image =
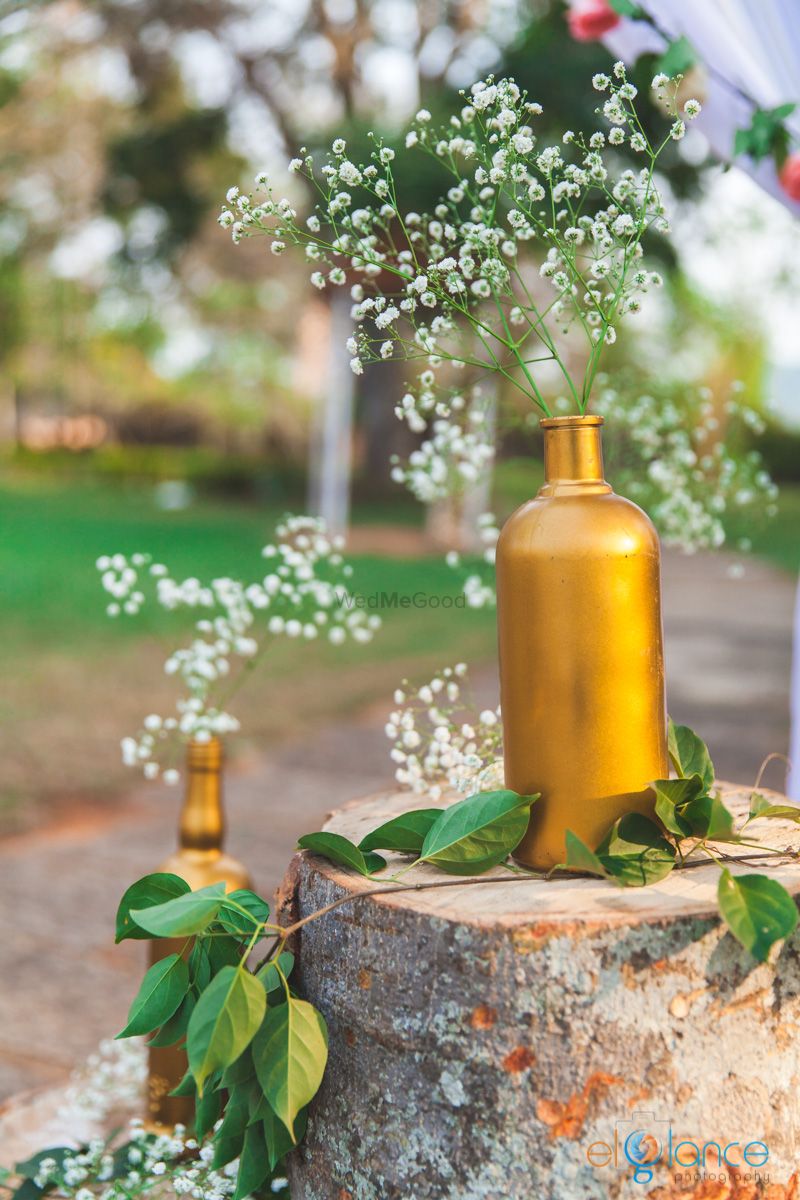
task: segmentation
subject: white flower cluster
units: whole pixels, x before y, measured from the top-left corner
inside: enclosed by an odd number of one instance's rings
[[[474,716],[474,706],[464,694],[468,687],[466,663],[439,672],[427,683],[416,689],[410,688],[407,681],[393,694],[397,709],[391,713],[385,728],[386,736],[393,742],[390,757],[396,765],[395,778],[400,784],[416,793],[438,798],[447,790],[466,792],[493,786],[502,786],[502,729],[499,709],[487,709]]]
[[[614,480],[615,489],[644,507],[655,523],[664,542],[688,553],[721,547],[726,542],[726,520],[749,510],[756,515],[773,516],[778,492],[757,451],[748,448],[750,437],[764,431],[761,416],[741,400],[742,385],[737,383],[728,397],[716,397],[708,387],[680,388],[680,395],[671,395],[668,390],[640,394],[635,389],[622,394],[603,380],[597,404],[607,423],[606,443],[610,477]],[[748,551],[749,542],[739,542],[739,550]]]
[[[97,1137],[81,1148],[40,1158],[33,1184],[65,1200],[136,1200],[149,1194],[187,1196],[195,1200],[226,1200],[235,1193],[238,1159],[218,1170],[211,1168],[215,1150],[208,1139],[201,1144],[179,1124],[169,1131],[150,1133],[139,1118],[134,1118],[111,1140]],[[104,1042],[74,1075],[58,1114],[69,1129],[88,1121],[99,1125],[111,1115],[140,1109],[147,1079],[147,1053],[143,1038],[123,1042]],[[271,1185],[272,1194],[286,1196],[289,1190],[285,1179],[275,1178]]]
[[[84,1064],[73,1073],[59,1109],[59,1117],[67,1128],[90,1122],[95,1125],[101,1125],[111,1113],[135,1112],[141,1108],[148,1072],[147,1049],[143,1038],[132,1038],[121,1040],[104,1040]]]
[[[408,391],[394,410],[399,420],[407,422],[412,432],[425,432],[429,434],[404,462],[396,455],[392,457],[391,479],[405,485],[422,503],[430,503],[458,492],[465,484],[477,482],[490,467],[495,453],[493,439],[487,431],[487,411],[478,386],[471,388],[466,397],[459,391],[445,398],[436,391],[434,370],[429,369],[421,373],[417,392]]]
[[[397,416],[427,438],[408,465],[395,464],[395,475],[423,500],[438,499],[449,485],[469,483],[487,469],[493,454],[480,414],[457,389],[462,408],[437,397],[436,368],[481,370],[499,375],[551,415],[536,374],[542,362],[559,369],[577,412],[585,410],[603,346],[616,340],[619,318],[639,311],[642,294],[660,283],[659,276],[641,265],[641,239],[648,228],[669,230],[653,176],[657,159],[676,133],[675,81],[662,84],[675,122],[655,148],[644,134],[635,109],[636,91],[619,62],[611,74],[594,76],[594,87],[608,94],[599,112],[604,126],[586,135],[568,131],[559,144],[543,145],[534,129],[542,110],[510,79],[477,82],[447,126],[437,131],[427,110],[421,110],[405,140],[406,151],[427,153],[440,163],[444,178],[442,195],[429,214],[400,209],[395,180],[401,155],[377,140],[367,163],[351,159],[344,138],[337,137],[318,176],[306,151],[290,165],[323,196],[316,209],[303,220],[288,200],[275,198],[266,173],[258,174],[253,196],[231,189],[219,221],[237,240],[265,234],[275,247],[300,246],[312,268],[311,283],[318,288],[349,286],[356,333],[347,341],[352,370],[359,375],[366,360],[419,362],[421,378],[397,408]],[[582,329],[589,345],[584,378],[573,380],[558,339],[574,323]],[[535,296],[523,260],[530,244],[535,245],[552,297]],[[624,142],[643,159],[641,170],[620,170],[614,148]],[[696,115],[694,104],[686,103],[685,117]]]
[[[342,558],[343,539],[329,537],[323,521],[303,516],[290,516],[276,530],[276,543],[264,546],[265,575],[249,585],[224,576],[205,584],[193,576],[180,582],[146,554],[102,556],[96,563],[104,590],[113,598],[106,611],[112,616],[138,613],[145,602],[145,587],[154,585],[154,602],[163,609],[200,611],[190,643],[171,654],[165,664],[166,674],[179,676],[187,693],[176,702],[177,716],[147,715],[139,735],[122,739],[123,762],[130,766],[140,766],[148,779],[162,778],[169,785],[177,782],[180,774],[174,766],[163,771],[157,753],[182,740],[206,741],[239,729],[238,720],[224,707],[236,684],[227,683],[236,664],[240,671],[255,662],[274,636],[310,641],[322,637],[338,646],[349,639],[362,643],[370,641],[381,619],[351,604],[346,584],[353,570]]]
[[[57,1195],[74,1200],[134,1200],[156,1188],[165,1189],[178,1196],[186,1195],[204,1200],[224,1200],[235,1193],[238,1159],[218,1170],[211,1169],[215,1149],[208,1143],[201,1145],[180,1124],[168,1133],[149,1134],[139,1118],[132,1119],[127,1131],[129,1140],[115,1150],[106,1139],[95,1139],[84,1149],[66,1153],[62,1158],[42,1158],[34,1182],[38,1188],[55,1189]]]
[[[477,520],[478,533],[484,548],[482,555],[482,565],[480,570],[467,570],[463,577],[463,591],[468,607],[475,608],[490,607],[496,605],[496,595],[494,575],[497,542],[500,532],[495,515],[489,512],[481,514]],[[460,554],[456,551],[450,551],[446,557],[447,564],[454,569],[463,570],[464,565]]]

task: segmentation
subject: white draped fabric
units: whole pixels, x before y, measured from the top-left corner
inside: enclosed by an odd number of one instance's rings
[[[800,0],[637,0],[653,22],[624,19],[602,39],[613,55],[630,64],[643,53],[663,53],[670,42],[684,35],[690,43],[708,76],[702,114],[694,124],[704,133],[716,157],[731,162],[736,130],[750,125],[754,108],[771,109],[788,102],[798,102],[798,109],[785,120],[793,149],[800,149]],[[764,189],[800,217],[800,204],[788,198],[779,185],[775,164],[770,157],[757,164],[740,155],[735,164],[751,174]],[[571,0],[573,7],[580,7],[581,0]]]
[[[771,157],[756,163],[746,156],[732,157],[736,130],[750,127],[754,108],[771,109],[792,101],[799,106],[784,122],[789,132],[792,152],[800,150],[800,0],[637,0],[652,22],[625,18],[602,39],[614,56],[632,64],[642,53],[663,53],[671,42],[684,35],[694,50],[707,75],[702,113],[695,124],[705,135],[715,156],[724,161],[732,161],[795,215],[800,217],[800,204],[791,200],[781,188],[775,164]],[[794,767],[790,774],[789,795],[800,802],[800,587],[795,612],[791,702],[792,724],[790,757]],[[580,7],[581,0],[569,0],[573,7]]]

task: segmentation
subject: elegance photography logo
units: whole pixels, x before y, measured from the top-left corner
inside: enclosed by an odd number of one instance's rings
[[[651,1111],[635,1111],[631,1117],[615,1121],[613,1141],[595,1141],[586,1148],[587,1163],[597,1169],[613,1166],[623,1170],[631,1167],[634,1182],[644,1185],[653,1181],[656,1165],[661,1164],[673,1174],[676,1183],[714,1182],[721,1183],[769,1183],[769,1175],[760,1170],[769,1162],[769,1149],[762,1140],[723,1142],[711,1140],[707,1141],[676,1137],[669,1119],[659,1118]]]
[[[421,590],[411,593],[381,590],[369,593],[350,593],[337,591],[336,597],[339,608],[368,610],[415,609],[464,609],[468,606],[465,594],[452,595],[428,592]]]

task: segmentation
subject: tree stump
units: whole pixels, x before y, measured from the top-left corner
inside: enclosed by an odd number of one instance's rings
[[[289,1161],[293,1200],[616,1200],[621,1197],[796,1200],[800,1193],[793,1171],[800,1165],[800,973],[797,937],[784,946],[778,967],[757,964],[723,928],[715,910],[718,871],[712,864],[678,872],[650,888],[625,890],[587,878],[523,881],[498,868],[492,882],[355,900],[304,926],[298,936],[297,986],[324,1014],[330,1030],[330,1061],[321,1091],[312,1106],[306,1140]],[[355,896],[377,885],[303,853],[294,859],[283,887],[284,919],[299,919],[344,895]],[[371,828],[421,802],[407,793],[375,796],[334,813],[325,827],[358,840]],[[794,825],[762,821],[772,846],[798,843]],[[800,865],[771,868],[793,894],[800,891]],[[725,785],[725,801],[737,812],[747,811],[748,791]],[[422,866],[405,877],[408,883],[442,881],[441,873]],[[738,864],[735,873],[764,869]]]

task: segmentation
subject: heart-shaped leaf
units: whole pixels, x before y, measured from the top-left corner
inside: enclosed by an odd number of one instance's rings
[[[718,794],[703,794],[681,808],[681,816],[689,825],[692,835],[718,841],[734,841],[739,840],[734,828],[734,817],[724,804]]]
[[[320,1013],[308,1002],[290,997],[285,1003],[269,1009],[254,1041],[252,1051],[258,1080],[271,1106],[294,1140],[294,1122],[300,1110],[308,1104],[319,1088],[327,1060],[327,1027]]]
[[[800,806],[791,804],[774,804],[766,797],[756,792],[752,792],[750,800],[750,809],[748,821],[764,818],[769,819],[780,819],[800,823]]]
[[[116,916],[116,944],[126,939],[148,939],[154,936],[134,922],[131,909],[141,910],[161,904],[191,891],[189,884],[179,876],[169,873],[154,873],[141,878],[128,888],[121,899]]]
[[[189,989],[189,972],[185,961],[179,954],[171,954],[159,960],[146,972],[138,992],[131,1005],[126,1026],[116,1037],[122,1038],[146,1034],[164,1024],[176,1011]]]
[[[707,748],[701,738],[686,726],[677,725],[670,719],[668,730],[668,749],[670,758],[678,774],[684,779],[697,774],[701,779],[706,790],[713,785],[715,777],[714,767]]]
[[[798,925],[798,915],[795,900],[778,881],[759,874],[733,875],[725,868],[721,873],[718,888],[718,899],[721,915],[734,937],[759,961],[765,962],[774,943],[788,937]]]
[[[668,831],[681,838],[688,836],[691,832],[691,826],[680,814],[680,808],[703,793],[704,785],[699,775],[693,775],[686,778],[657,780],[652,783],[656,798],[655,808],[656,814]]]
[[[228,932],[243,939],[250,939],[255,931],[257,925],[268,922],[270,911],[268,903],[250,889],[237,889],[227,895],[217,918],[219,924]]]
[[[502,862],[517,846],[527,830],[530,807],[539,795],[522,796],[509,789],[475,794],[442,810],[426,836],[420,856],[421,860],[431,863],[447,873],[462,875],[479,874]]]
[[[630,813],[617,820],[596,851],[597,857],[615,881],[624,886],[642,886],[656,882],[670,873],[675,864],[676,850],[664,837],[656,824],[642,814]]]
[[[193,1012],[188,1026],[187,1047],[189,1065],[197,1085],[198,1095],[202,1096],[205,1081],[214,1070],[227,1067],[239,1057],[252,1040],[263,1019],[266,1006],[266,995],[263,987],[256,978],[244,969],[224,966],[201,995]]]
[[[563,865],[567,869],[583,872],[607,878],[608,872],[595,853],[577,836],[571,830],[567,830],[565,838],[566,844],[566,860]]]
[[[386,861],[380,856],[373,853],[363,853],[361,849],[344,836],[328,832],[318,832],[302,836],[298,841],[298,847],[326,858],[336,864],[355,871],[367,877],[386,867]]]
[[[150,933],[160,937],[181,937],[202,933],[216,917],[224,898],[225,882],[219,882],[146,909],[133,909],[131,914],[135,922]]]
[[[402,814],[385,823],[370,833],[358,844],[361,851],[384,850],[419,855],[426,836],[434,823],[442,813],[441,809],[430,808],[412,810]]]

